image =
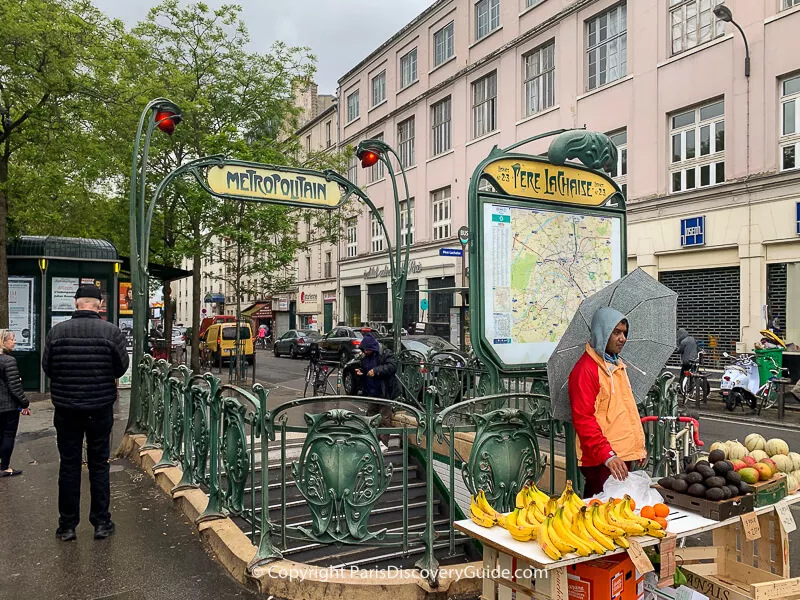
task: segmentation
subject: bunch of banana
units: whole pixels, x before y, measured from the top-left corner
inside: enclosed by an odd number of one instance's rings
[[[661,525],[656,521],[636,515],[630,507],[631,496],[625,495],[622,502],[616,507],[617,513],[622,517],[638,524],[644,529],[644,534],[658,538],[664,538],[666,533]]]
[[[471,520],[480,526],[490,528],[499,522],[498,518],[506,519],[494,510],[488,502],[483,491],[479,490],[477,497],[472,495],[470,505],[470,516]]]
[[[498,524],[504,528],[506,517],[492,507],[485,495],[485,491],[481,489],[475,498],[475,502],[482,513],[487,515],[493,517],[497,524]]]
[[[520,541],[530,541],[536,539],[539,531],[539,523],[527,521],[527,509],[515,508],[515,510],[508,514],[505,519],[505,527],[513,539]]]
[[[557,506],[564,509],[564,513],[569,523],[572,523],[585,504],[573,490],[571,481],[567,480],[565,489],[564,491],[557,501]]]

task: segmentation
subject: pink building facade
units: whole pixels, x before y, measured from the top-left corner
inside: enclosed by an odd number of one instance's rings
[[[460,258],[441,255],[441,248],[460,248],[456,231],[467,222],[466,196],[471,173],[489,151],[552,129],[583,127],[610,134],[621,152],[614,174],[627,193],[629,210],[628,245],[629,269],[640,266],[680,293],[679,323],[715,351],[734,350],[737,342],[752,344],[770,319],[792,340],[800,342],[800,307],[786,301],[800,288],[800,0],[729,0],[725,3],[748,39],[751,67],[745,77],[745,45],[737,28],[714,17],[715,0],[439,0],[339,80],[339,144],[355,146],[362,138],[381,137],[397,150],[406,169],[413,206],[412,223],[401,223],[412,248],[413,269],[403,321],[421,320],[445,323],[451,308],[463,302],[458,289],[467,284]],[[385,243],[367,211],[349,226],[339,254],[339,320],[350,322],[391,321]],[[379,168],[364,170],[354,163],[349,173],[383,210],[388,229],[393,233],[396,220],[390,179]],[[550,140],[521,149],[533,153],[544,152]],[[429,298],[429,314],[421,314],[419,300]]]

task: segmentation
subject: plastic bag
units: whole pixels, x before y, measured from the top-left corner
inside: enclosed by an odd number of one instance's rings
[[[644,471],[641,470],[629,472],[627,479],[619,481],[612,476],[610,476],[604,485],[603,492],[594,497],[603,502],[611,498],[623,498],[626,494],[634,500],[637,507],[652,505],[663,501],[662,497],[656,490],[651,488],[651,477]]]

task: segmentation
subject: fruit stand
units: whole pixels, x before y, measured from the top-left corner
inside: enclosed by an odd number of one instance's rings
[[[760,529],[760,537],[750,542],[743,527],[744,519],[739,516],[720,521],[711,520],[683,509],[671,508],[667,531],[679,539],[713,531],[713,547],[677,548],[675,561],[681,565],[690,586],[711,598],[726,598],[730,600],[788,598],[800,595],[800,578],[788,579],[789,571],[788,535],[781,523],[777,509],[800,502],[800,495],[794,494],[775,504],[753,510]],[[597,560],[597,556],[582,557],[575,554],[565,554],[561,560],[550,559],[535,541],[518,541],[505,529],[499,526],[488,528],[469,520],[455,522],[455,528],[481,542],[484,549],[483,561],[484,575],[482,599],[487,600],[510,600],[512,591],[516,592],[516,599],[533,598],[544,600],[570,600],[569,566]],[[630,536],[643,548],[661,544],[663,540],[647,536]],[[603,558],[631,551],[619,548],[605,554]],[[726,593],[715,595],[719,589]]]

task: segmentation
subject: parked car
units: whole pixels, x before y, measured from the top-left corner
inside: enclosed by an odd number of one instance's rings
[[[315,343],[317,345],[312,344],[312,350],[317,349],[321,360],[327,362],[337,362],[342,366],[346,365],[352,358],[356,356],[360,343],[365,333],[371,333],[375,331],[370,328],[339,326],[335,327]]]
[[[212,323],[201,336],[201,344],[204,344],[211,352],[215,364],[221,359],[224,361],[229,360],[230,356],[234,354],[236,341],[236,323]],[[254,354],[254,347],[252,330],[249,322],[240,322],[240,339],[244,346],[244,354],[249,364],[253,364]]]
[[[435,363],[441,361],[446,357],[451,357],[457,360],[459,366],[466,364],[468,358],[466,354],[445,339],[435,335],[409,335],[401,337],[401,345],[404,351],[409,351],[420,354],[427,361],[431,360]],[[351,360],[345,366],[342,373],[342,382],[345,394],[350,395],[357,395],[363,384],[363,376],[359,377],[355,374],[356,360]],[[393,338],[379,338],[379,342],[389,348],[393,350]]]
[[[288,355],[293,359],[299,356],[304,357],[309,357],[312,343],[318,341],[321,337],[318,331],[305,329],[303,330],[290,330],[285,333],[274,343],[273,350],[274,356]]]

